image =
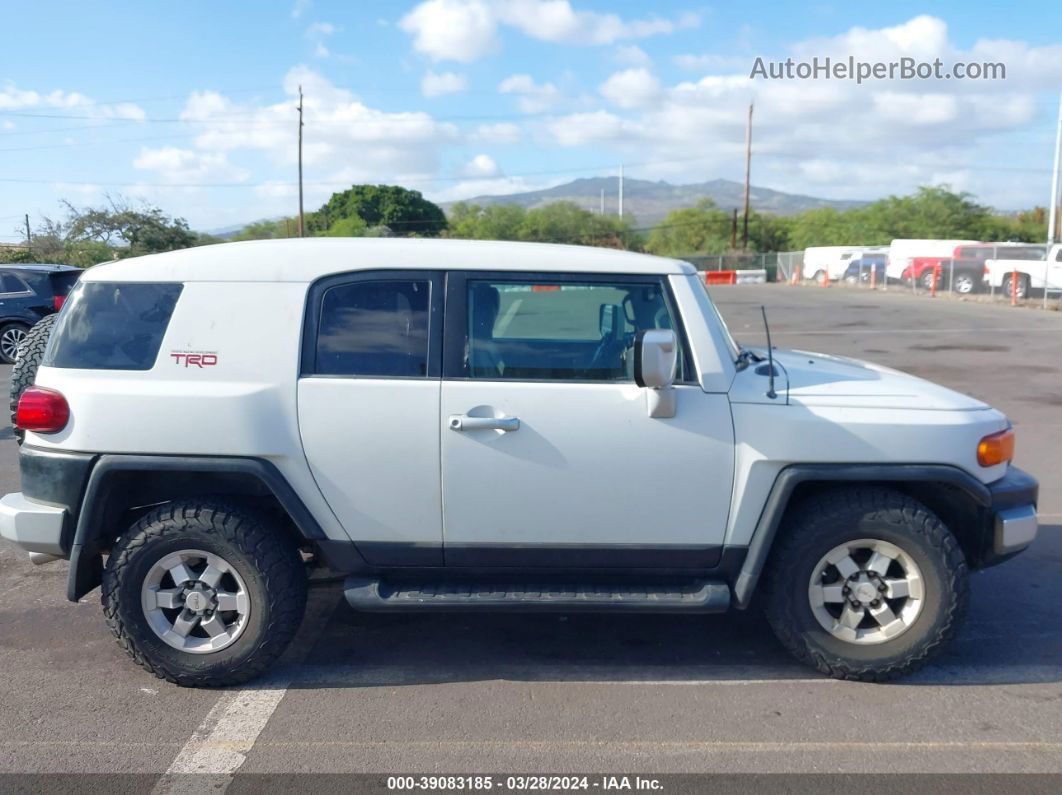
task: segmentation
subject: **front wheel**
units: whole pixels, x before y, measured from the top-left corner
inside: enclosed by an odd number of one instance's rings
[[[212,501],[169,503],[146,514],[117,541],[109,556],[102,587],[103,608],[111,630],[133,660],[159,678],[184,686],[227,686],[245,682],[261,674],[288,646],[302,619],[308,585],[298,551],[268,519],[243,506]]]
[[[889,489],[863,488],[827,492],[805,502],[783,529],[765,575],[766,615],[780,641],[798,659],[835,678],[880,681],[910,674],[939,653],[955,634],[968,604],[968,566],[954,536],[933,513],[915,500]]]

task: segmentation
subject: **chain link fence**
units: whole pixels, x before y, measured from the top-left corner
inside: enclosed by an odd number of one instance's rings
[[[1046,257],[1055,251],[1033,244],[1008,244],[997,246],[971,246],[969,257],[918,257],[901,264],[886,265],[885,256],[859,258],[844,266],[839,265],[826,279],[823,270],[817,266],[815,273],[805,272],[804,251],[762,252],[742,252],[713,255],[693,255],[680,257],[707,274],[736,271],[738,276],[728,281],[705,275],[709,283],[722,284],[764,280],[740,278],[742,272],[763,272],[766,281],[799,285],[885,291],[905,290],[916,296],[944,296],[1018,305],[1041,305],[1045,308],[1062,309],[1062,251],[1057,252],[1053,260]]]

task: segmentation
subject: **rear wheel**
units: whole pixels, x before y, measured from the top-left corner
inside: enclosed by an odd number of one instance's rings
[[[6,364],[14,364],[16,359],[19,345],[25,337],[30,328],[27,324],[18,322],[11,322],[0,328],[0,361]]]
[[[813,277],[813,281],[820,285],[821,285],[828,281],[828,273],[824,270],[820,270],[815,273]]]
[[[308,586],[298,551],[267,518],[245,507],[221,502],[188,502],[169,503],[147,514],[119,539],[109,556],[102,589],[103,608],[110,628],[134,661],[159,678],[184,686],[223,686],[243,683],[261,674],[287,647],[302,620]]]
[[[976,283],[972,275],[963,273],[955,275],[954,280],[954,291],[961,294],[970,294],[974,292],[976,288]]]
[[[1003,280],[1002,287],[1003,295],[1008,296],[1014,295],[1019,299],[1023,299],[1027,297],[1029,292],[1029,277],[1025,274],[1018,274],[1016,283],[1012,282],[1013,274],[1007,274]],[[1016,285],[1012,293],[1012,283]]]
[[[58,316],[56,313],[42,319],[29,330],[19,345],[10,380],[9,406],[12,426],[14,429],[18,403],[23,391],[34,383],[37,372],[43,357],[45,348]],[[25,431],[15,428],[15,437],[20,445],[23,440]]]
[[[941,651],[956,632],[968,604],[968,569],[956,539],[933,513],[911,498],[887,489],[867,488],[828,492],[805,502],[783,529],[765,576],[766,614],[781,643],[798,659],[835,678],[880,681],[912,673]]]
[[[922,277],[922,282],[925,289],[930,290],[933,288],[934,280],[934,271],[931,269],[925,272]]]

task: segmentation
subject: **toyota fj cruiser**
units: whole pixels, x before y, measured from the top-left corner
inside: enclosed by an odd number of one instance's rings
[[[325,566],[345,576],[345,597],[356,610],[526,610],[714,613],[748,606],[756,594],[781,642],[800,659],[837,678],[879,680],[911,672],[939,651],[955,633],[968,602],[968,571],[1000,562],[1027,546],[1037,533],[1037,482],[1011,464],[1014,434],[1005,415],[969,397],[876,365],[819,354],[743,348],[732,339],[694,267],[682,262],[596,248],[446,240],[316,239],[225,244],[108,263],[87,271],[53,325],[25,341],[24,354],[44,356],[17,404],[23,491],[0,499],[0,531],[40,561],[69,558],[68,598],[77,601],[99,585],[110,629],[136,662],[158,677],[187,686],[244,682],[264,670],[289,643],[303,615],[309,566]]]

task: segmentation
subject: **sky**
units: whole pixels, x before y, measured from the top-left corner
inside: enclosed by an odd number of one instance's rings
[[[204,231],[297,212],[297,95],[301,84],[305,109],[303,163],[307,212],[352,183],[398,183],[439,201],[547,187],[581,177],[616,175],[622,162],[626,176],[683,183],[743,178],[745,122],[749,103],[754,103],[752,182],[756,186],[835,199],[873,199],[931,184],[948,184],[1001,211],[1048,204],[1062,68],[1062,8],[1056,1],[1014,4],[928,3],[791,3],[605,2],[598,0],[294,0],[72,3],[39,1],[5,4],[5,44],[0,50],[0,242],[18,242],[26,212],[32,223],[62,214],[61,200],[88,207],[110,194],[153,203]],[[900,60],[1004,63],[1005,80],[769,79],[749,77],[756,62],[850,57],[870,63]]]

